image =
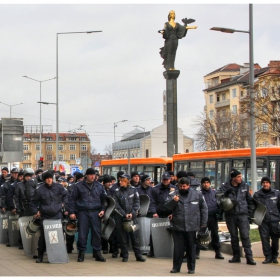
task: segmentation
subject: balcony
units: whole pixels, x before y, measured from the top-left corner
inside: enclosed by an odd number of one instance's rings
[[[230,101],[229,100],[225,100],[225,101],[216,102],[215,105],[215,107],[216,109],[227,106],[230,106]]]

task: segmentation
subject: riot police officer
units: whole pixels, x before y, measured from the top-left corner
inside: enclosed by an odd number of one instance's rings
[[[69,215],[70,219],[76,219],[76,214],[78,219],[78,230],[79,232],[77,246],[79,252],[77,262],[83,262],[84,260],[85,253],[87,246],[87,240],[90,227],[91,229],[91,244],[93,248],[93,256],[97,262],[98,261],[105,262],[106,260],[101,254],[101,219],[104,215],[106,208],[106,198],[107,196],[102,185],[95,180],[95,170],[92,168],[88,168],[86,171],[84,180],[74,185],[74,187],[69,200]]]
[[[9,169],[6,167],[2,167],[1,170],[0,182],[0,186],[2,186],[6,180],[6,178],[9,172]]]
[[[261,238],[263,253],[266,259],[261,263],[265,264],[272,263],[278,263],[277,259],[279,252],[279,236],[275,232],[279,226],[280,217],[279,212],[280,214],[280,191],[271,188],[271,181],[269,177],[262,177],[261,182],[262,188],[256,192],[254,194],[253,198],[259,202],[266,206],[266,213],[264,218],[261,224],[258,228]],[[272,241],[270,246],[270,237]]]
[[[131,174],[131,178],[130,185],[136,187],[136,188],[141,186],[140,175],[139,176],[138,172],[132,172]]]
[[[129,185],[130,175],[124,174],[120,176],[119,181],[120,187],[116,189],[113,195],[116,205],[116,212],[120,215],[116,215],[116,225],[118,232],[119,241],[121,248],[122,261],[127,263],[129,254],[128,251],[129,239],[130,238],[132,245],[133,250],[137,261],[145,262],[146,260],[142,255],[140,250],[139,239],[139,235],[137,229],[135,232],[131,227],[138,224],[137,216],[140,206],[139,193],[138,195],[137,188]],[[128,237],[127,233],[129,234],[129,238]],[[126,227],[124,226],[129,225]]]
[[[239,243],[238,228],[240,234],[242,245],[244,249],[247,262],[248,265],[256,265],[256,263],[253,259],[253,255],[251,247],[251,243],[249,235],[250,228],[248,219],[248,215],[253,211],[254,207],[253,201],[251,195],[249,191],[249,187],[242,179],[242,174],[238,170],[234,169],[230,172],[231,179],[223,184],[218,190],[217,193],[223,194],[224,196],[229,198],[232,201],[233,207],[225,212],[225,218],[228,230],[231,236],[231,242],[233,254],[233,258],[228,263],[240,263],[241,261],[240,256]]]
[[[45,234],[44,236],[43,221],[46,219],[62,219],[62,208],[67,207],[68,199],[68,193],[62,185],[53,182],[53,173],[48,171],[42,174],[43,183],[37,187],[34,194],[31,198],[30,203],[32,213],[36,219],[41,217],[41,227],[40,225],[41,234],[38,241],[38,257],[36,261],[37,263],[41,263],[43,260],[43,254],[46,249]]]

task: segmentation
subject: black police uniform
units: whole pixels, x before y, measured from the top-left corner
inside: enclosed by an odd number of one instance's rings
[[[209,188],[209,190],[206,190],[202,188],[201,192],[202,192],[208,208],[208,215],[207,226],[209,230],[210,232],[211,230],[211,245],[213,249],[214,249],[216,254],[216,258],[221,259],[225,259],[221,256],[220,251],[221,246],[220,244],[218,232],[218,218],[221,218],[221,211],[218,207],[216,196],[216,191],[213,189]],[[196,255],[199,255],[200,249],[196,247]]]
[[[170,273],[180,272],[181,267],[183,260],[185,249],[187,252],[187,266],[190,273],[194,273],[195,269],[195,264],[196,232],[207,225],[208,211],[207,205],[203,196],[202,193],[195,190],[191,188],[187,188],[189,189],[183,194],[178,189],[170,193],[164,205],[166,209],[172,212],[173,232],[174,247],[173,264],[173,268]],[[173,199],[175,195],[179,195],[179,200],[178,202]]]
[[[125,263],[128,259],[128,255],[129,257],[128,250],[129,240],[127,232],[123,229],[123,222],[127,221],[126,216],[128,214],[132,214],[132,220],[134,224],[137,224],[137,215],[140,208],[140,204],[139,195],[136,188],[130,186],[125,187],[121,187],[116,189],[113,196],[116,204],[115,209],[118,211],[119,215],[115,215],[116,219],[116,226],[118,233],[119,243],[121,247],[121,254]],[[145,261],[141,254],[139,242],[139,236],[138,231],[133,232],[129,232],[129,236],[131,240],[133,250],[135,254],[136,260],[141,261]]]
[[[253,259],[253,256],[251,248],[251,242],[249,236],[250,227],[248,219],[248,215],[252,213],[254,208],[254,204],[251,195],[249,191],[249,186],[243,181],[236,187],[231,184],[231,180],[230,180],[222,184],[222,186],[218,189],[217,193],[224,193],[225,196],[230,198],[233,202],[234,206],[232,209],[225,211],[225,218],[226,222],[231,238],[231,242],[233,254],[233,259],[228,262],[240,262],[239,238],[238,233],[238,228],[240,234],[241,242],[245,252],[245,256],[247,260],[247,264],[256,264]]]
[[[79,251],[79,256],[82,257],[82,262],[84,257],[84,253],[87,248],[87,240],[90,227],[91,231],[91,244],[93,248],[93,252],[98,252],[100,255],[101,245],[101,218],[98,214],[102,211],[106,211],[106,198],[107,196],[102,185],[96,181],[88,185],[85,179],[84,180],[75,184],[68,203],[69,211],[69,215],[74,214],[77,216],[78,222],[78,228],[79,234],[78,238],[77,247]]]
[[[274,232],[279,226],[280,217],[279,212],[280,214],[280,192],[275,189],[271,189],[267,191],[262,188],[259,191],[255,192],[253,198],[261,203],[266,206],[266,213],[261,225],[258,228],[261,237],[263,253],[266,259],[263,263],[267,263],[271,262],[278,263],[277,259],[279,252],[279,237]],[[272,241],[270,246],[270,237]]]
[[[38,260],[42,261],[44,251],[46,250],[46,246],[43,225],[43,221],[46,219],[63,219],[62,209],[63,205],[67,208],[68,198],[68,193],[62,185],[53,182],[49,187],[45,182],[37,187],[34,194],[30,200],[31,211],[34,216],[39,210],[41,214],[41,224],[40,226],[41,234],[38,241]]]

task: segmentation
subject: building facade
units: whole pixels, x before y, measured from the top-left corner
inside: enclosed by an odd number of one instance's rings
[[[33,168],[34,170],[38,169],[40,156],[44,158],[44,165],[43,169],[53,169],[53,164],[56,160],[56,133],[42,133],[41,137],[42,149],[42,154],[40,155],[40,133],[24,133],[23,138],[23,161],[21,162],[19,167],[24,169],[27,168]],[[71,167],[77,166],[78,165],[82,167],[82,171],[87,168],[92,166],[92,163],[90,155],[91,147],[90,139],[86,133],[71,133],[68,132],[64,133],[59,133],[58,150],[59,148],[59,161],[64,161],[68,163]]]

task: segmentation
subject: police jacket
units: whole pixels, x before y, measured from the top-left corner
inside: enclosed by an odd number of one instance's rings
[[[203,195],[207,205],[208,209],[208,216],[212,216],[216,217],[216,214],[218,214],[219,210],[216,197],[216,191],[213,189],[206,190],[202,188],[201,191]]]
[[[139,194],[136,187],[128,186],[126,187],[120,187],[115,190],[113,197],[116,203],[115,208],[117,211],[117,213],[124,218],[126,217],[126,214],[131,214],[133,215],[133,219],[136,219],[137,214],[140,208],[140,203]],[[118,217],[118,215],[114,216]]]
[[[0,186],[2,186],[5,182],[6,180],[1,174],[0,179]]]
[[[7,196],[9,187],[10,189],[11,184],[17,181],[18,180],[14,180],[11,176],[11,179],[5,181],[3,185],[1,186],[2,190],[1,197],[1,208],[8,208],[8,200]]]
[[[265,222],[279,222],[280,220],[280,214],[279,216],[280,208],[280,193],[279,191],[275,189],[271,189],[271,190],[267,192],[262,189],[261,189],[254,193],[254,194],[253,198],[259,202],[266,206],[266,213],[264,219]]]
[[[183,195],[180,194],[178,189],[170,193],[165,203],[165,207],[171,211],[172,211],[173,230],[180,231],[187,231],[185,232],[194,231],[198,231],[202,227],[206,227],[208,218],[208,210],[207,205],[203,196],[202,193],[191,188],[189,188],[187,193]],[[179,195],[179,201],[176,201],[172,198],[176,195]]]
[[[8,189],[7,196],[7,207],[12,210],[15,209],[17,209],[17,212],[19,212],[24,209],[23,208],[20,202],[20,192],[19,185],[21,182],[17,180],[13,182]]]
[[[85,178],[84,180],[79,182],[74,185],[73,190],[69,199],[68,206],[69,210],[69,214],[74,214],[78,212],[79,211],[105,211],[106,209],[106,198],[107,196],[102,185],[96,181],[93,181],[91,189],[87,184]]]
[[[165,186],[161,183],[160,183],[155,186],[152,189],[151,195],[152,193],[150,204],[150,209],[153,214],[157,213],[159,217],[166,217],[172,213],[164,207],[164,204],[170,192],[171,192],[178,188],[177,187],[173,185],[169,184],[167,187]]]
[[[49,186],[47,184],[43,183],[37,187],[33,196],[31,197],[30,204],[32,215],[35,215],[37,212],[39,210],[43,218],[50,218],[55,216],[60,213],[61,213],[62,209],[62,203],[67,209],[68,197],[68,193],[61,184],[53,183],[51,184],[53,185]]]
[[[227,211],[225,211],[225,216],[232,215],[246,214],[247,215],[252,213],[255,207],[253,202],[252,197],[249,191],[249,186],[243,181],[237,186],[235,187],[231,185],[231,180],[228,181],[222,184],[222,186],[218,189],[217,193],[224,193],[228,190],[230,191],[226,196],[230,198],[235,206],[233,208]]]
[[[141,184],[141,186],[137,188],[137,190],[139,194],[140,195],[144,195],[144,194],[148,196],[150,198],[150,202],[148,210],[148,213],[152,213],[151,203],[152,195],[152,191],[153,187],[149,186],[146,188],[144,188]]]

